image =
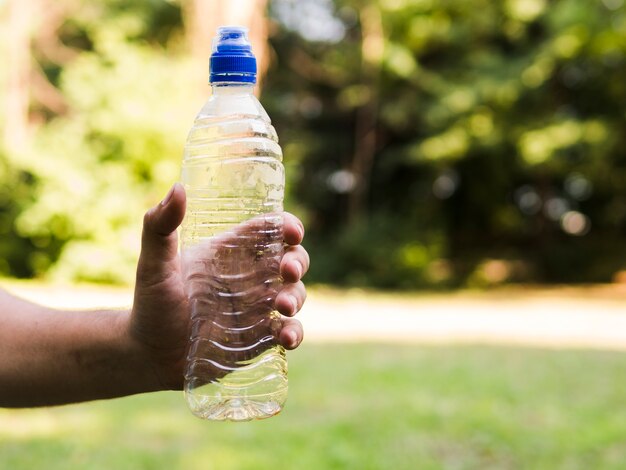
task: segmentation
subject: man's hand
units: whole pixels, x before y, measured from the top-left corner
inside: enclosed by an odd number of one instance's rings
[[[139,353],[144,356],[152,368],[156,382],[154,388],[182,389],[185,354],[189,337],[189,311],[183,287],[183,281],[178,253],[178,242],[176,229],[182,221],[185,213],[185,192],[180,184],[175,184],[161,203],[147,212],[144,218],[141,255],[138,263],[134,302],[128,332]],[[288,317],[295,315],[301,307],[306,297],[306,291],[301,279],[309,267],[309,256],[301,244],[304,234],[302,223],[293,215],[284,212],[284,241],[287,245],[280,266],[280,273],[285,283],[276,297],[275,306],[280,313]],[[278,340],[287,349],[295,349],[303,339],[303,331],[300,322],[291,318],[284,318]]]

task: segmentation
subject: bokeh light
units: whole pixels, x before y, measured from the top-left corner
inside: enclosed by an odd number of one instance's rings
[[[571,235],[580,236],[586,235],[591,229],[591,222],[587,216],[577,211],[567,211],[561,218],[560,225],[565,232]]]

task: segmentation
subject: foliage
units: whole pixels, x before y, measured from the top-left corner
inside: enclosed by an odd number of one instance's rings
[[[288,180],[287,207],[306,220],[308,245],[314,260],[310,280],[343,284],[403,288],[467,284],[481,286],[510,281],[605,281],[625,266],[626,186],[626,81],[626,8],[620,0],[471,0],[379,0],[371,3],[354,0],[272,0],[269,10],[272,23],[273,62],[264,84],[262,100],[276,124],[285,151]],[[184,31],[179,2],[110,0],[96,3],[79,0],[67,3],[69,12],[57,35],[76,54],[73,59],[58,64],[34,50],[34,59],[61,94],[69,111],[57,114],[33,104],[32,114],[40,121],[30,150],[24,154],[0,152],[3,187],[0,192],[1,272],[21,276],[45,274],[68,278],[127,282],[132,279],[142,213],[163,195],[177,175],[184,135],[200,102],[190,79],[190,63],[183,46]]]
[[[64,42],[84,47],[78,56],[57,71],[54,64],[46,64],[71,111],[64,115],[52,116],[36,131],[30,151],[13,157],[12,166],[29,175],[32,185],[27,202],[18,199],[22,206],[14,221],[15,230],[23,240],[29,240],[34,246],[26,253],[31,274],[45,273],[49,268],[56,277],[98,281],[131,282],[139,244],[139,234],[143,212],[161,197],[178,174],[178,161],[188,124],[193,115],[180,104],[189,102],[186,84],[186,65],[183,59],[166,57],[158,45],[148,44],[147,39],[156,40],[160,32],[147,30],[152,20],[145,17],[148,12],[158,18],[159,11],[133,9],[129,11],[119,2],[112,1],[98,6],[84,4],[62,28],[60,35]]]
[[[378,66],[377,88],[373,89],[359,57],[364,34],[358,1],[337,1],[337,15],[345,21],[345,38],[337,44],[311,43],[300,38],[297,31],[281,31],[273,40],[279,58],[277,68],[270,76],[266,97],[287,148],[287,155],[301,164],[294,193],[312,223],[313,257],[326,271],[313,271],[313,277],[326,281],[400,287],[480,281],[477,285],[516,280],[571,281],[605,281],[626,264],[626,251],[622,239],[626,222],[626,153],[626,118],[623,105],[626,101],[626,11],[622,2],[513,0],[495,2],[478,0],[419,1],[383,0],[378,2],[384,34],[384,53]],[[377,100],[377,150],[367,190],[366,223],[353,221],[349,209],[350,192],[335,183],[335,177],[354,167],[360,111]],[[396,254],[423,245],[425,255],[413,258],[414,272],[402,273]],[[482,261],[490,258],[505,264],[500,274],[485,278]],[[366,267],[348,253],[356,250],[370,264]],[[387,262],[389,274],[380,279],[378,266]],[[286,107],[285,90],[290,90],[292,105]],[[309,111],[311,100],[317,100],[317,112]],[[433,269],[442,275],[428,278]]]

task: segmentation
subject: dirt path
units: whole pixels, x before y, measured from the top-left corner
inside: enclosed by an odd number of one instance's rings
[[[576,347],[626,350],[626,289],[618,286],[598,286],[589,288],[521,289],[509,289],[483,293],[463,292],[448,294],[405,295],[373,294],[357,291],[313,290],[299,318],[304,323],[307,341],[380,341],[432,343],[471,343],[512,344],[549,347]],[[131,304],[132,292],[128,289],[85,286],[67,288],[41,284],[2,282],[2,286],[23,297],[51,306],[69,308],[125,307]]]
[[[550,347],[574,347],[626,349],[626,296],[611,287],[579,290],[570,289],[510,291],[486,293],[458,293],[447,295],[432,295],[406,299],[389,296],[369,298],[353,294],[330,300],[324,296],[313,295],[308,301],[303,314],[308,338],[328,340],[366,340],[413,341],[428,343],[480,343],[513,344]]]

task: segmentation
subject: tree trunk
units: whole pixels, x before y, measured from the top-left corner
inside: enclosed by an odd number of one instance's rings
[[[379,96],[379,81],[381,64],[384,50],[384,40],[381,15],[377,6],[373,3],[369,3],[361,10],[360,17],[362,36],[362,82],[370,92],[369,100],[357,110],[355,129],[355,148],[351,168],[356,183],[353,191],[349,194],[348,207],[348,222],[355,223],[365,215],[367,197],[370,187],[371,174],[377,145],[376,129],[378,118]]]
[[[5,95],[4,113],[6,120],[2,138],[5,148],[11,153],[19,153],[27,149],[30,136],[36,124],[36,116],[32,113],[31,104],[35,103],[44,107],[56,114],[62,114],[68,110],[62,93],[50,82],[32,54],[33,48],[54,63],[61,65],[71,60],[77,55],[76,51],[63,45],[58,38],[57,31],[66,19],[68,11],[77,5],[67,0],[61,4],[52,0],[8,0],[6,21],[7,27],[6,42],[7,56],[6,65],[7,77]]]
[[[3,142],[6,149],[9,153],[19,153],[27,147],[29,134],[29,111],[31,68],[32,68],[30,47],[31,35],[31,16],[33,12],[33,2],[20,0],[9,0],[7,12],[7,34],[5,39],[6,43],[7,53],[5,68],[7,75],[4,110],[5,121],[3,136]]]
[[[183,17],[186,29],[186,36],[190,51],[196,63],[194,74],[199,77],[195,80],[199,87],[206,89],[208,74],[208,60],[211,53],[211,44],[217,28],[224,25],[240,25],[248,28],[253,50],[257,58],[258,78],[257,94],[260,90],[260,85],[268,66],[269,51],[267,42],[268,36],[268,28],[266,16],[267,0],[186,0],[183,4]]]

